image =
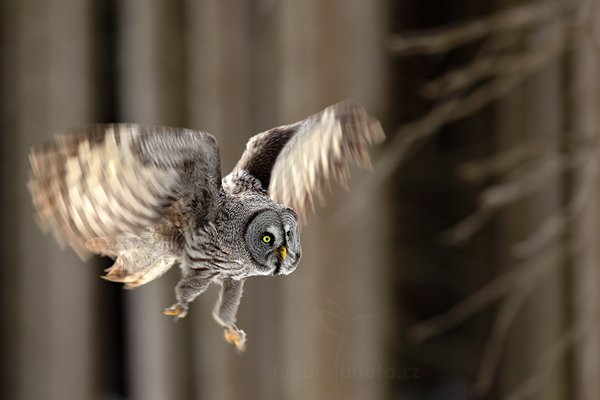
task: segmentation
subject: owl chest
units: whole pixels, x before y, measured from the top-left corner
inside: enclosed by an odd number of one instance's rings
[[[198,270],[202,270],[222,276],[229,276],[236,275],[242,268],[242,264],[238,252],[231,242],[222,231],[211,224],[212,225],[200,230],[195,234],[188,238],[186,245],[186,263],[189,268]]]

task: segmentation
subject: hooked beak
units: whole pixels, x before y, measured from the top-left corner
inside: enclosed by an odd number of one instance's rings
[[[286,246],[282,245],[277,249],[277,253],[283,262],[283,259],[284,261],[287,255],[287,250]]]
[[[277,261],[275,270],[273,271],[273,275],[278,275],[280,274],[283,263],[287,255],[287,250],[286,246],[282,245],[283,246],[278,247],[275,252],[275,256]]]

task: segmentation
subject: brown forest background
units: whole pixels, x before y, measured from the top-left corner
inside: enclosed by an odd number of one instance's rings
[[[1,243],[0,398],[5,399],[381,399],[596,399],[600,390],[599,161],[600,77],[600,8],[594,0],[387,0],[220,0],[4,0],[0,2]],[[298,270],[288,278],[248,280],[237,324],[249,333],[248,352],[241,356],[226,344],[210,314],[217,293],[212,288],[197,301],[187,319],[175,324],[159,312],[171,303],[178,271],[131,293],[97,278],[110,261],[95,259],[84,265],[71,250],[63,251],[37,228],[26,186],[28,148],[69,127],[92,122],[125,121],[195,128],[212,132],[220,142],[224,173],[234,165],[250,135],[280,124],[295,121],[345,98],[356,98],[382,121],[389,140],[373,152],[374,173],[354,172],[349,192],[337,188],[303,231],[304,258]]]

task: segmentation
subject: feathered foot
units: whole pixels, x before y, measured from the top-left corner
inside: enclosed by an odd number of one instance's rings
[[[239,352],[244,352],[246,348],[246,333],[242,330],[238,329],[235,325],[231,325],[225,329],[224,333],[224,337],[227,342],[234,345]]]
[[[173,316],[175,320],[178,320],[184,318],[187,314],[188,309],[188,305],[180,303],[177,303],[163,310],[163,314],[169,316]]]

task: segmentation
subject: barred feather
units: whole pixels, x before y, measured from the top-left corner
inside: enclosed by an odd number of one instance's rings
[[[177,196],[186,176],[197,170],[207,175],[207,185],[214,185],[207,193],[216,193],[220,186],[220,172],[218,152],[214,138],[203,132],[169,128],[145,127],[134,125],[119,124],[115,125],[89,127],[59,136],[51,143],[35,149],[30,153],[31,173],[29,186],[40,223],[45,230],[51,231],[60,243],[70,245],[83,258],[87,257],[86,241],[98,237],[116,237],[124,233],[138,234],[156,225],[165,214]],[[187,187],[191,191],[197,189],[203,194],[202,187]],[[186,162],[193,166],[184,168]]]
[[[261,182],[263,187],[274,201],[291,207],[304,219],[309,208],[313,208],[314,196],[322,198],[324,189],[334,182],[345,185],[349,176],[348,164],[353,163],[363,168],[370,168],[369,147],[384,140],[385,136],[380,124],[377,120],[370,116],[362,105],[354,101],[346,101],[330,106],[321,112],[295,124],[275,128],[252,137],[234,171],[245,170]]]

